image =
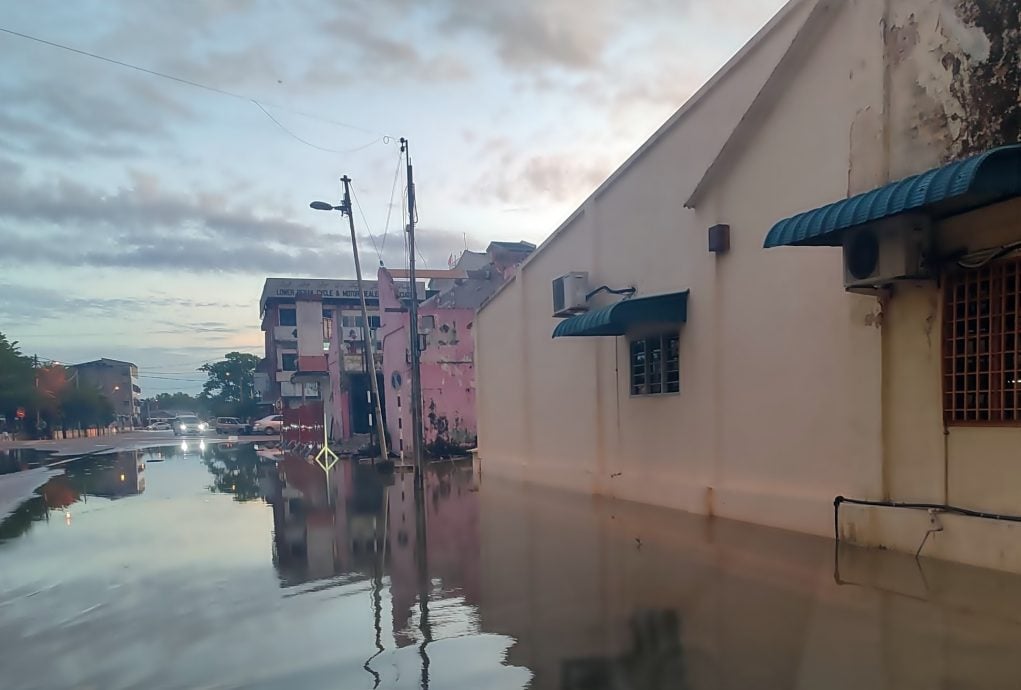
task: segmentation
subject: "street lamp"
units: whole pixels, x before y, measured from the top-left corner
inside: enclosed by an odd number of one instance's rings
[[[356,276],[359,292],[360,305],[363,322],[364,346],[369,361],[365,372],[369,376],[370,389],[373,400],[377,434],[381,460],[386,462],[388,453],[382,411],[382,406],[376,373],[375,355],[372,339],[368,330],[368,318],[366,302],[351,203],[350,185],[352,180],[346,175],[341,179],[344,189],[344,199],[340,206],[321,201],[310,202],[310,209],[325,211],[340,211],[348,217]],[[325,395],[323,398],[325,408]]]

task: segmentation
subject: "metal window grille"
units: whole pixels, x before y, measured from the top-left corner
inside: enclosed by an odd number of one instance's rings
[[[1021,325],[1018,319],[1018,306],[1021,299],[1021,257],[992,263],[981,269],[952,274],[945,280],[943,331],[943,375],[944,417],[946,425],[1021,425],[1021,373],[1019,369]]]
[[[679,368],[679,333],[672,333],[635,339],[630,342],[630,395],[658,395],[666,393],[678,393],[680,389]]]

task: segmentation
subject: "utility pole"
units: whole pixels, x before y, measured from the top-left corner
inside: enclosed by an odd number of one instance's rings
[[[415,233],[416,210],[414,180],[409,141],[404,137],[400,138],[401,150],[405,155],[406,163],[408,210],[409,277],[411,285],[410,319],[409,330],[411,361],[411,398],[410,403],[412,426],[411,430],[413,459],[416,471],[416,488],[421,487],[423,479],[422,456],[422,402],[417,291]]]
[[[356,275],[359,291],[360,305],[363,322],[363,334],[365,334],[365,347],[368,354],[369,364],[367,370],[370,380],[370,388],[374,402],[377,435],[380,451],[380,459],[385,462],[388,458],[388,452],[376,372],[374,350],[371,334],[368,329],[368,318],[366,302],[351,203],[350,187],[351,179],[346,175],[341,178],[344,189],[344,196],[341,211],[348,216]]]
[[[36,421],[35,425],[36,433],[39,433],[39,429],[41,421],[40,415],[39,386],[39,359],[37,354],[33,356],[33,366],[35,382],[36,396],[35,404],[36,412]]]

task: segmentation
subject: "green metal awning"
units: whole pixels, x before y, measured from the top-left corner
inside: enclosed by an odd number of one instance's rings
[[[939,219],[967,212],[1021,195],[1021,144],[994,149],[879,188],[778,222],[768,233],[764,244],[766,248],[782,246],[841,246],[843,232],[851,228],[903,214],[916,213]]]
[[[689,291],[628,299],[564,320],[554,329],[553,338],[566,337],[617,336],[625,334],[630,326],[639,324],[652,323],[677,324],[687,322],[687,303]]]

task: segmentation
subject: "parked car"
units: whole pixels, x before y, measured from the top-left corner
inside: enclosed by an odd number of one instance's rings
[[[268,435],[274,435],[280,433],[283,423],[281,415],[270,415],[255,422],[252,427],[253,433],[260,433]]]
[[[192,415],[177,416],[173,422],[173,429],[175,436],[190,435],[199,435],[207,429],[208,425],[197,417]]]
[[[172,426],[170,422],[164,421],[154,421],[149,424],[146,428],[146,430],[155,431],[162,431],[171,430]]]
[[[228,434],[241,435],[250,433],[250,426],[237,418],[233,417],[217,417],[214,424],[215,431],[219,434]]]

